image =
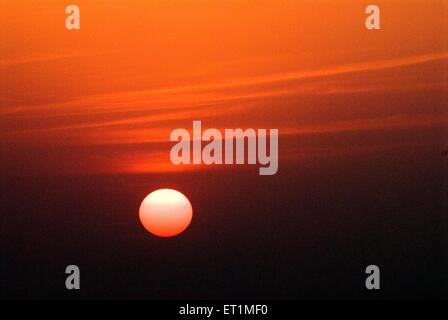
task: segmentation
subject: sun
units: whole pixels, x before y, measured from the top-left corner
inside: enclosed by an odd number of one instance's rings
[[[161,237],[170,237],[175,236],[183,232],[189,225],[191,223],[193,210],[190,202],[181,192],[171,189],[159,189],[149,194],[141,203],[139,211],[139,217],[142,224],[146,230],[155,235]]]

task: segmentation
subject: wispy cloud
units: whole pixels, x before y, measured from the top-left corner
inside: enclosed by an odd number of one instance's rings
[[[59,60],[72,58],[81,56],[80,54],[74,53],[63,53],[59,54],[49,54],[41,55],[27,56],[11,58],[6,58],[0,59],[0,69],[11,67],[14,67],[22,65],[30,64],[41,63],[45,62],[46,63]]]
[[[359,79],[369,78],[368,73],[441,62],[445,63],[448,58],[448,53],[435,53],[411,57],[342,65],[319,69],[292,72],[237,79],[214,83],[179,86],[150,90],[132,91],[84,96],[62,103],[53,103],[35,106],[19,106],[3,107],[0,116],[3,130],[2,141],[35,141],[40,135],[42,143],[47,144],[62,137],[67,144],[89,145],[111,143],[135,143],[157,141],[163,141],[171,128],[181,121],[195,119],[216,119],[233,117],[236,119],[243,114],[257,113],[257,109],[266,108],[266,99],[306,95],[320,97],[326,94],[344,95],[395,89],[409,90],[419,88],[445,86],[444,82],[407,82],[403,84],[386,81],[374,81],[368,84],[358,84]],[[311,130],[343,130],[351,126],[345,122],[335,119],[331,122],[313,126]],[[299,132],[307,129],[303,126],[299,128],[285,126],[283,132]],[[358,122],[354,127],[361,128],[369,124]],[[430,120],[416,121],[423,125]],[[403,121],[412,121],[405,117]]]

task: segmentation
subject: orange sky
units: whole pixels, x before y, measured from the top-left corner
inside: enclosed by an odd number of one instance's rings
[[[17,153],[19,159],[23,150],[32,150],[45,159],[28,162],[48,161],[51,170],[65,172],[87,171],[103,172],[155,171],[173,169],[169,161],[169,132],[178,127],[191,128],[192,120],[202,120],[203,127],[228,128],[280,128],[280,135],[333,134],[337,132],[439,126],[446,126],[446,71],[448,56],[446,28],[448,1],[374,1],[381,9],[381,31],[367,31],[364,25],[366,1],[234,0],[197,0],[151,1],[141,0],[71,1],[81,9],[81,31],[65,30],[65,0],[0,0],[0,127],[3,152]],[[292,148],[287,156],[294,156]]]

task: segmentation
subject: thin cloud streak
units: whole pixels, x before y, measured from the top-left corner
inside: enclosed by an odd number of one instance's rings
[[[144,141],[160,141],[166,136],[172,122],[197,118],[208,119],[232,116],[236,117],[249,109],[256,113],[261,104],[257,102],[267,98],[277,97],[306,95],[347,94],[390,90],[395,87],[405,91],[428,87],[444,87],[444,83],[432,83],[400,84],[387,83],[357,86],[356,82],[360,74],[381,70],[387,70],[447,60],[448,53],[435,53],[405,58],[400,60],[386,60],[344,65],[324,69],[277,74],[204,85],[181,86],[154,90],[136,91],[86,96],[68,102],[29,107],[25,106],[19,107],[3,108],[0,120],[3,128],[2,141],[18,143],[29,140],[36,140],[35,135],[45,137],[42,143],[49,144],[58,137],[64,137],[68,144],[90,145],[123,142],[121,135],[125,136],[129,144]],[[317,127],[322,131],[329,130],[339,123],[336,118],[332,124],[325,123]],[[326,78],[358,74],[356,78],[340,79],[331,82]],[[287,133],[303,130],[303,128],[283,128]],[[423,125],[429,122],[416,120]],[[320,79],[318,83],[310,80]]]
[[[61,104],[50,104],[28,108],[15,106],[16,113],[38,111],[54,111],[55,106],[71,106],[75,105],[82,106],[88,104],[96,105],[95,110],[104,110],[104,112],[108,112],[125,109],[125,111],[133,111],[132,104],[138,109],[148,107],[145,103],[153,103],[172,104],[163,107],[173,108],[177,108],[176,103],[193,94],[205,94],[216,91],[230,89],[244,89],[242,88],[266,84],[270,84],[335,76],[353,73],[359,73],[391,69],[444,60],[448,60],[448,53],[445,52],[441,53],[434,53],[398,59],[379,60],[368,62],[336,66],[323,69],[307,71],[299,71],[239,79],[211,84],[201,84],[189,86],[180,86],[153,90],[133,91],[128,91],[110,94],[101,94],[81,97],[75,100]],[[281,91],[273,91],[273,95],[286,93]],[[265,94],[259,93],[260,96],[269,95],[269,93]],[[229,101],[233,97],[224,97]],[[172,97],[180,94],[179,98]],[[110,107],[113,103],[117,107]]]
[[[82,56],[81,54],[73,53],[67,53],[63,54],[53,54],[34,56],[15,58],[8,58],[0,60],[0,69],[8,68],[13,67],[19,66],[27,64],[41,63],[45,62],[46,63],[50,62],[64,59],[68,59]]]

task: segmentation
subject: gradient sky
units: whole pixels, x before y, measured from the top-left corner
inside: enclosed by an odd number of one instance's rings
[[[176,128],[191,128],[193,120],[202,120],[203,128],[279,128],[281,136],[337,135],[341,132],[382,132],[386,138],[388,130],[414,130],[445,127],[447,123],[446,101],[447,33],[448,1],[374,1],[381,9],[381,31],[368,31],[364,26],[366,1],[231,0],[223,1],[198,0],[150,1],[139,0],[71,1],[81,9],[81,31],[65,30],[65,9],[67,1],[48,0],[30,1],[0,0],[0,123],[4,173],[110,173],[168,171],[176,169],[169,161],[169,133]],[[309,147],[285,142],[281,150],[280,163],[303,156],[304,151],[319,152],[319,146]],[[345,151],[350,152],[357,148],[345,145]],[[364,148],[375,147],[368,143]]]

